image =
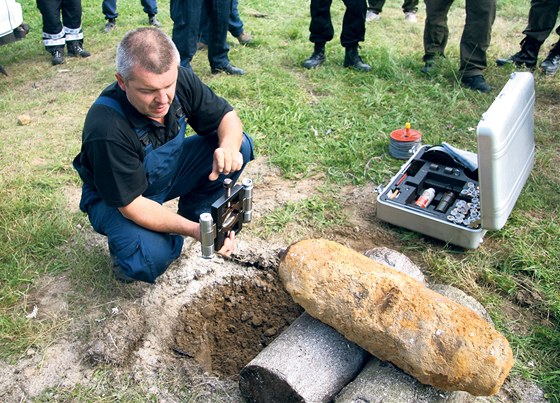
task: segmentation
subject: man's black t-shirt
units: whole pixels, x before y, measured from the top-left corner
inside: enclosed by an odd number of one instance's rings
[[[87,114],[82,135],[82,146],[80,154],[74,159],[74,165],[85,184],[95,188],[108,206],[117,207],[126,206],[147,189],[148,185],[143,163],[145,154],[143,146],[136,133],[136,129],[146,131],[154,148],[174,138],[179,130],[178,119],[182,112],[187,122],[198,135],[215,134],[224,115],[234,109],[223,98],[219,97],[209,88],[189,69],[179,67],[175,97],[163,125],[138,112],[129,102],[124,91],[123,92],[115,81],[100,94],[114,99],[120,103],[124,116],[111,107],[101,104],[94,104]]]

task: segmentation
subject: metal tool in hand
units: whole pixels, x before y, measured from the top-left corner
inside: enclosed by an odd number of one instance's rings
[[[221,249],[225,240],[233,230],[236,234],[242,229],[243,224],[249,223],[252,219],[252,200],[253,184],[252,179],[247,178],[243,179],[242,184],[232,186],[232,179],[226,178],[223,184],[225,190],[224,195],[214,202],[211,207],[211,212],[201,214],[199,220],[202,257],[207,258],[212,258],[215,252]]]

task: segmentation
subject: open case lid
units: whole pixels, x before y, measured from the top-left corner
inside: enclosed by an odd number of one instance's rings
[[[489,230],[499,230],[504,226],[532,169],[535,155],[534,134],[534,105],[535,99],[533,74],[529,72],[516,72],[511,75],[509,80],[489,108],[482,116],[477,128],[479,178],[482,228]]]

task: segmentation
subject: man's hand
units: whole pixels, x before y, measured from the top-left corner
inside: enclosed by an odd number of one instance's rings
[[[217,253],[222,256],[225,257],[229,257],[236,251],[235,240],[235,231],[230,231],[229,236],[224,239],[224,243],[222,247]]]
[[[213,160],[213,166],[212,171],[208,178],[211,181],[217,180],[221,172],[226,175],[240,170],[243,165],[243,155],[238,151],[233,151],[230,149],[224,147],[220,147],[214,151]]]
[[[215,181],[221,173],[226,175],[240,170],[243,165],[243,157],[240,151],[243,135],[243,131],[241,122],[235,110],[232,110],[224,115],[217,130],[218,136],[218,148],[214,151],[212,171],[208,177],[210,181]]]

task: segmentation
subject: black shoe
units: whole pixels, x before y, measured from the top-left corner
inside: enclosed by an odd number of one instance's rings
[[[61,48],[57,47],[51,51],[52,59],[51,57],[52,65],[59,65],[65,63],[64,56],[64,52],[63,48]]]
[[[435,62],[432,58],[431,60],[426,60],[424,65],[420,70],[421,72],[425,74],[429,74],[435,67]]]
[[[560,67],[560,40],[554,46],[549,53],[545,60],[544,59],[540,66],[545,75],[554,75]]]
[[[530,69],[532,69],[536,66],[537,62],[537,57],[528,53],[524,50],[522,50],[507,58],[501,58],[496,60],[497,66],[503,66],[507,64],[515,64],[516,67],[521,67],[525,66]]]
[[[325,59],[325,50],[324,45],[322,48],[316,49],[310,57],[304,61],[303,66],[304,68],[309,69],[315,68],[318,67],[324,63]]]
[[[517,67],[521,67],[525,66],[530,69],[532,69],[536,66],[541,43],[529,37],[525,37],[521,42],[521,50],[515,54],[507,58],[496,59],[497,66],[502,66],[513,63]]]
[[[362,71],[367,72],[371,70],[371,66],[363,62],[363,61],[358,52],[358,47],[357,46],[351,47],[346,48],[344,63],[344,67],[349,67],[354,69],[358,71]]]
[[[236,67],[231,64],[227,64],[226,66],[216,68],[212,68],[211,71],[212,74],[225,73],[229,75],[243,75],[246,73],[243,69]]]
[[[482,75],[478,75],[476,76],[468,77],[464,77],[460,80],[464,86],[470,89],[484,93],[491,91],[491,86],[487,83]]]
[[[131,283],[135,281],[137,281],[136,280],[128,276],[117,262],[116,256],[115,256],[111,250],[110,248],[109,250],[112,263],[112,270],[117,280],[123,283]]]
[[[68,51],[68,55],[74,57],[79,57],[86,58],[92,55],[91,54],[91,53],[82,48],[82,45],[80,41],[72,41],[67,43]]]

